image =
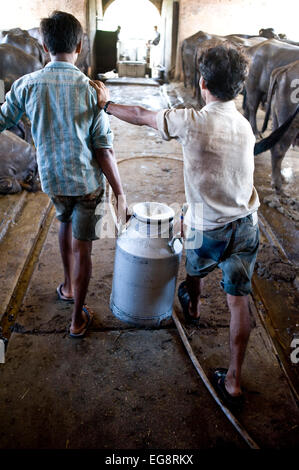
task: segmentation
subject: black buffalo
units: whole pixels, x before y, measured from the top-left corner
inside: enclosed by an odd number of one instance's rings
[[[273,70],[271,76],[267,101],[267,108],[262,133],[266,130],[270,114],[272,114],[272,129],[274,131],[291,116],[298,113],[298,91],[292,86],[297,80],[299,76],[299,60]],[[284,156],[291,145],[299,145],[299,115],[293,121],[279,142],[271,149],[272,171],[272,178],[274,186],[277,192],[281,191],[283,180],[281,172],[281,166]]]
[[[42,47],[39,43],[37,39],[31,37],[27,31],[16,28],[18,29],[13,29],[6,31],[1,31],[0,43],[5,44],[9,44],[20,49],[26,53],[36,58],[43,66],[45,63],[45,55]]]
[[[29,191],[35,191],[39,189],[39,185],[37,181],[37,172],[36,153],[34,147],[23,140],[11,132],[6,130],[0,134],[0,194],[10,194],[20,192],[23,188]]]
[[[5,88],[5,93],[10,89],[13,82],[17,79],[24,75],[38,70],[42,68],[42,65],[39,60],[32,56],[26,53],[20,49],[8,44],[0,44],[0,79],[4,80]]]

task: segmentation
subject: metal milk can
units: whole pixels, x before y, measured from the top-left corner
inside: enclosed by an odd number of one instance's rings
[[[163,319],[171,316],[175,292],[177,276],[182,253],[182,243],[179,235],[173,236],[173,225],[174,211],[167,205],[153,202],[137,203],[133,208],[133,213],[126,230],[117,238],[115,257],[113,282],[110,303],[111,310],[118,319],[134,325],[158,326]]]

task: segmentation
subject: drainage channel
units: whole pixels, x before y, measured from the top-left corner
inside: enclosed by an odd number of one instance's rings
[[[277,360],[289,384],[291,390],[298,406],[299,406],[299,378],[298,369],[295,365],[291,363],[290,356],[290,347],[286,345],[279,337],[282,333],[277,327],[274,313],[272,309],[276,302],[272,302],[270,308],[269,303],[271,295],[277,295],[272,286],[272,282],[261,280],[255,272],[253,279],[253,296],[255,304],[260,320],[272,341],[273,346]],[[283,247],[274,233],[270,225],[265,218],[263,214],[259,213],[259,226],[261,230],[261,238],[268,242],[271,246],[278,250],[280,257],[284,262],[293,264],[287,255]],[[285,308],[288,309],[292,303],[289,298],[285,298]],[[289,315],[293,320],[293,329],[296,324],[296,317]],[[285,326],[286,331],[290,331],[290,327]],[[292,337],[290,334],[289,342],[292,343]],[[280,316],[278,311],[276,318]],[[280,305],[276,306],[279,310]]]
[[[0,325],[0,336],[4,341],[7,348],[10,337],[13,331],[14,326],[31,278],[38,260],[55,213],[54,206],[50,205],[46,213],[42,224],[35,238],[30,251],[24,264],[24,266],[10,300],[5,312],[2,317]]]

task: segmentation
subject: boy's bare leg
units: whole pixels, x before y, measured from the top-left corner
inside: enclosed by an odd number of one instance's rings
[[[87,316],[82,310],[87,292],[92,270],[92,263],[91,259],[92,243],[91,241],[81,241],[73,238],[74,271],[73,279],[74,297],[75,302],[72,316],[71,329],[72,333],[76,333],[82,329],[83,325],[87,323]]]
[[[233,296],[227,293],[227,300],[231,315],[230,324],[230,365],[226,376],[225,383],[226,388],[229,393],[234,396],[237,396],[241,394],[241,368],[243,363],[248,342],[251,330],[250,319],[250,315],[248,303],[248,296]]]
[[[196,276],[190,276],[187,274],[186,282],[187,284],[187,289],[190,297],[189,314],[195,318],[199,318],[200,316],[200,296],[203,286],[203,279],[200,278]]]
[[[73,298],[73,285],[72,281],[73,275],[73,262],[72,239],[72,222],[65,223],[61,222],[59,232],[59,243],[62,260],[63,264],[64,272],[64,283],[61,289],[62,294],[66,297]]]

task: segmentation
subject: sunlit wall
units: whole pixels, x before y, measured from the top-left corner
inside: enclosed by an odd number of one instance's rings
[[[256,34],[262,28],[273,27],[277,33],[285,33],[291,39],[299,42],[299,29],[298,25],[299,7],[299,0],[180,0],[180,38],[186,37],[200,30],[222,35],[234,33],[241,33]]]
[[[180,0],[180,13],[178,47],[178,53],[180,50],[182,40],[200,30],[215,34],[223,35],[237,33],[252,34],[258,34],[259,29],[264,28],[273,27],[277,33],[284,33],[292,40],[299,41],[299,30],[298,26],[299,8],[299,0]],[[176,70],[177,77],[181,71],[180,54],[178,54],[178,59]]]
[[[18,27],[23,29],[27,29],[38,26],[41,18],[46,17],[54,10],[60,10],[68,12],[75,15],[85,29],[86,17],[86,0],[7,0],[9,1],[1,0],[2,11],[0,17],[0,30],[8,29]]]
[[[104,30],[108,30],[115,31],[119,25],[121,29],[120,37],[123,39],[130,38],[143,39],[147,40],[153,38],[153,29],[156,24],[159,28],[161,18],[157,8],[148,0],[116,0],[106,9],[104,16],[103,21],[97,26]]]

